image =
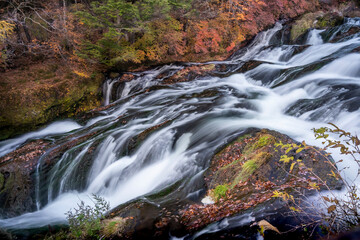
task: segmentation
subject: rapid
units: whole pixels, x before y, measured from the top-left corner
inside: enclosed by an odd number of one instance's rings
[[[288,135],[299,142],[304,140],[309,144],[321,146],[321,142],[315,140],[312,129],[324,126],[329,122],[355,134],[360,132],[360,34],[344,35],[350,28],[360,26],[360,19],[346,19],[343,25],[326,30],[310,30],[302,43],[290,44],[283,36],[283,26],[278,22],[273,28],[259,34],[247,47],[240,50],[226,61],[209,63],[227,69],[210,76],[199,77],[192,81],[175,83],[170,85],[161,82],[187,66],[198,64],[168,65],[134,74],[136,78],[130,82],[120,83],[118,78],[107,80],[104,85],[104,105],[109,106],[84,122],[74,119],[56,122],[41,130],[0,142],[0,156],[5,155],[31,139],[45,139],[59,145],[87,135],[92,135],[63,153],[56,163],[49,168],[43,160],[52,152],[51,148],[40,158],[36,170],[36,188],[35,192],[36,206],[33,212],[7,219],[0,219],[0,227],[7,229],[27,229],[66,222],[65,213],[82,200],[89,204],[93,204],[89,196],[95,194],[103,197],[110,202],[112,208],[135,199],[153,200],[147,197],[170,187],[175,189],[169,198],[192,199],[200,198],[202,193],[202,174],[208,166],[212,156],[220,147],[249,128],[268,128]],[[356,164],[344,173],[347,179],[355,179],[358,171]],[[250,62],[256,64],[253,68],[242,70]],[[334,151],[334,158],[340,157]]]

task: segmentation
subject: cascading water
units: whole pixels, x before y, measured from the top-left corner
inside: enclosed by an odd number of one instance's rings
[[[117,98],[110,107],[82,126],[70,121],[54,123],[65,128],[53,130],[50,126],[42,131],[0,143],[0,154],[4,155],[29,139],[33,138],[46,137],[61,146],[75,139],[85,139],[80,143],[66,150],[53,165],[47,166],[45,160],[53,149],[48,150],[38,163],[36,199],[38,211],[7,219],[0,220],[0,227],[11,229],[29,228],[64,222],[66,211],[76,206],[80,199],[90,203],[89,194],[101,195],[110,201],[112,207],[136,198],[146,199],[149,194],[157,192],[177,183],[177,197],[184,198],[195,195],[203,187],[198,183],[214,152],[230,139],[250,127],[267,128],[279,131],[299,141],[306,140],[309,144],[321,145],[313,139],[312,128],[321,127],[330,121],[347,130],[355,133],[360,131],[360,94],[360,54],[354,50],[360,48],[360,35],[355,34],[330,43],[327,39],[336,39],[337,35],[352,27],[360,25],[358,19],[347,19],[344,25],[326,31],[312,30],[308,35],[307,41],[303,46],[295,45],[272,45],[271,41],[282,27],[279,23],[272,29],[258,35],[254,42],[234,55],[230,60],[222,62],[213,62],[216,64],[241,66],[249,60],[260,62],[258,66],[244,73],[234,73],[226,77],[202,77],[193,81],[167,85],[162,84],[162,80],[185,66],[168,66],[137,74],[135,80],[123,84],[121,90],[112,88],[116,79],[105,83],[105,105]],[[353,168],[345,177],[354,178],[358,170]]]

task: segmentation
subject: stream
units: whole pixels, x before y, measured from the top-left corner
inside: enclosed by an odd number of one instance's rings
[[[273,28],[259,34],[247,47],[240,50],[227,60],[208,63],[223,67],[211,76],[198,77],[192,81],[163,85],[162,81],[185,67],[198,64],[168,65],[135,74],[135,79],[121,84],[118,79],[108,79],[104,84],[104,104],[110,107],[83,121],[72,119],[53,123],[43,129],[0,142],[0,156],[5,155],[30,140],[41,139],[60,145],[87,136],[85,140],[65,151],[54,164],[49,166],[45,160],[53,149],[49,149],[40,159],[36,169],[35,178],[36,182],[34,211],[16,217],[0,220],[0,228],[19,230],[66,223],[65,213],[76,206],[82,200],[89,204],[93,204],[89,196],[95,194],[103,197],[110,202],[112,208],[136,199],[152,200],[148,197],[171,187],[175,189],[168,199],[153,203],[161,205],[172,199],[191,199],[199,202],[203,193],[202,176],[215,152],[250,127],[272,129],[285,134],[298,141],[304,140],[309,144],[321,146],[321,142],[315,140],[312,129],[325,126],[329,121],[352,133],[360,133],[360,33],[346,34],[350,28],[360,28],[360,19],[346,19],[343,25],[325,30],[310,30],[302,42],[291,44],[283,37],[284,27],[278,22]],[[356,179],[358,165],[352,164],[343,176],[348,180]],[[249,62],[257,63],[255,67],[241,72],[242,67]],[[140,138],[142,132],[151,128],[151,132]]]

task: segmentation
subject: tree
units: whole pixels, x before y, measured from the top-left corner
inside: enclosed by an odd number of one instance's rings
[[[6,45],[5,43],[8,37],[12,35],[14,32],[15,25],[9,22],[5,21],[0,21],[0,67],[3,65],[6,69],[7,51]]]

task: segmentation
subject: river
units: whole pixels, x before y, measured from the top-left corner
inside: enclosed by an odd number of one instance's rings
[[[299,141],[305,140],[309,144],[321,146],[320,142],[314,140],[312,128],[322,127],[331,122],[348,131],[355,133],[360,133],[360,51],[360,33],[349,35],[343,34],[353,27],[360,27],[360,19],[346,19],[344,25],[326,30],[311,30],[303,41],[297,44],[290,44],[282,37],[283,27],[279,22],[273,28],[259,34],[248,47],[240,50],[226,61],[208,63],[223,67],[227,71],[219,71],[216,76],[199,77],[192,81],[176,83],[171,85],[161,83],[165,78],[188,66],[198,64],[170,65],[135,74],[136,78],[130,82],[117,84],[118,79],[109,79],[104,85],[104,104],[111,106],[84,122],[77,119],[56,122],[43,129],[12,139],[0,142],[0,155],[5,155],[27,141],[39,138],[58,144],[62,144],[92,133],[90,138],[65,151],[51,168],[45,168],[43,159],[53,150],[48,150],[40,160],[36,172],[36,211],[12,218],[0,220],[0,227],[8,229],[18,229],[33,228],[54,224],[64,223],[66,219],[64,213],[77,206],[80,200],[91,204],[90,194],[96,194],[102,196],[110,202],[112,208],[131,200],[148,196],[171,186],[176,186],[176,198],[199,198],[203,187],[201,183],[202,174],[206,169],[212,156],[221,146],[250,127],[274,129]],[[156,129],[134,145],[134,139],[140,139],[139,134],[156,125]],[[356,164],[344,176],[349,179],[355,178],[357,171]],[[258,65],[244,72],[240,71],[243,65],[253,61]],[[83,166],[90,162],[88,169]]]

